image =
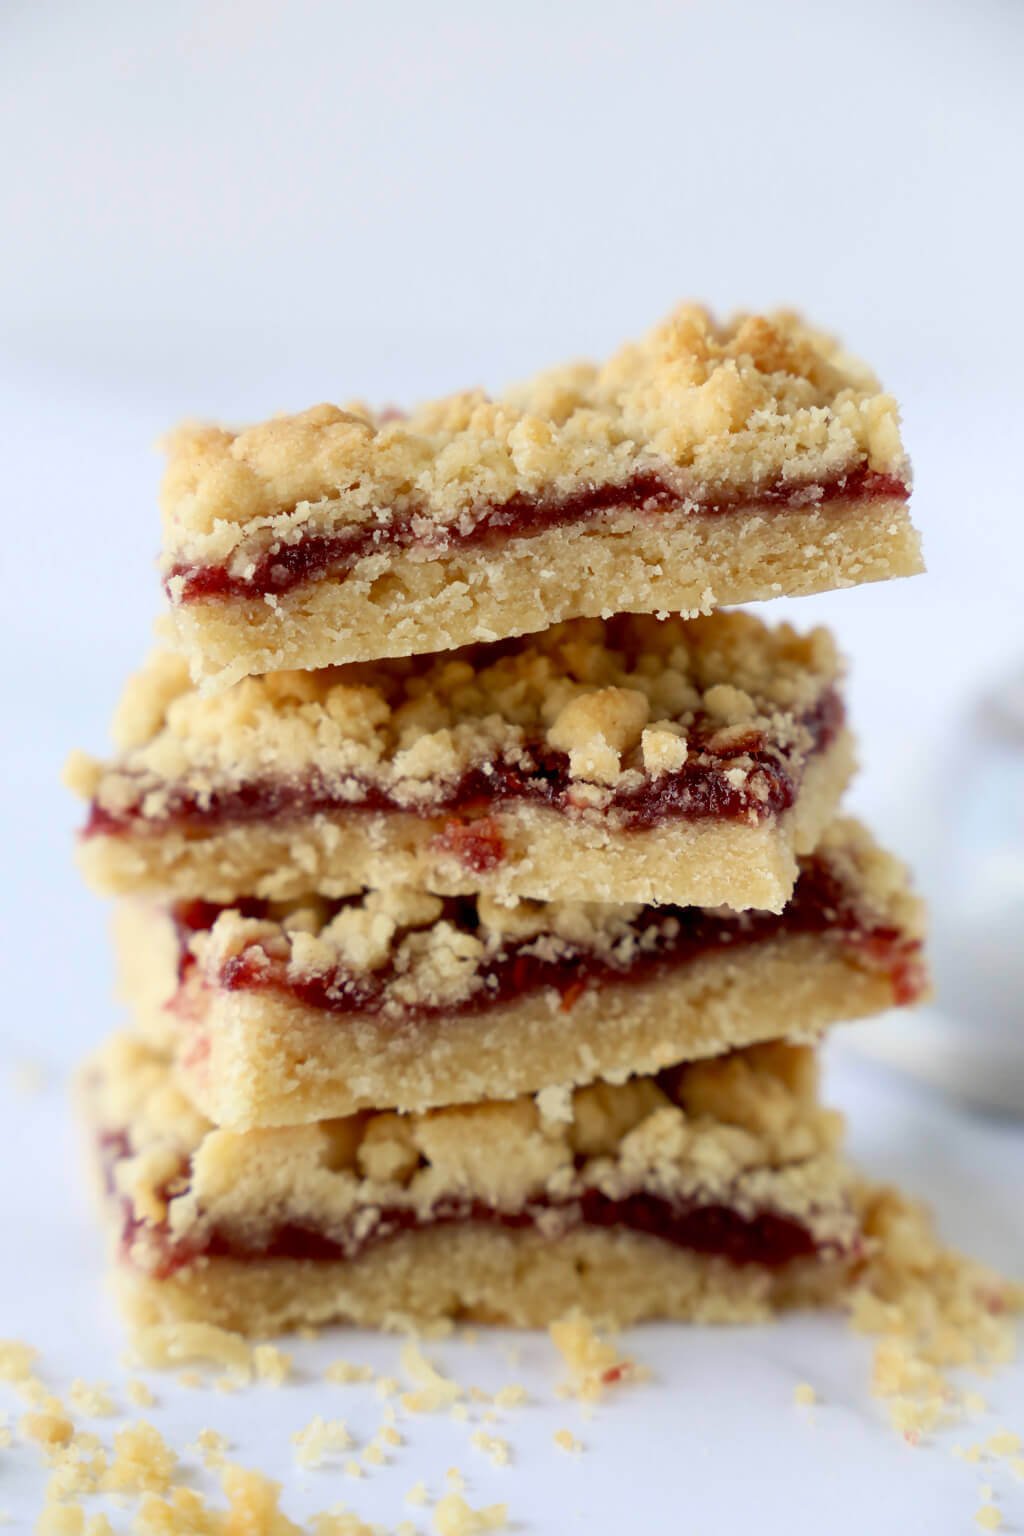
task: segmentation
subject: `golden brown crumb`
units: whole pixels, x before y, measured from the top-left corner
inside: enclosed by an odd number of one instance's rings
[[[383,1465],[386,1461],[386,1457],[382,1448],[376,1444],[371,1444],[363,1451],[363,1462],[369,1465]]]
[[[438,1536],[477,1536],[481,1533],[503,1529],[507,1519],[507,1505],[498,1503],[474,1511],[458,1493],[449,1493],[440,1499],[434,1509],[433,1524]]]
[[[51,1448],[46,1455],[53,1470],[47,1488],[47,1497],[52,1500],[65,1500],[77,1495],[91,1494],[101,1491],[105,1486],[108,1464],[108,1457],[97,1436],[86,1432],[74,1433],[68,1444]]]
[[[47,1504],[42,1510],[36,1526],[36,1536],[83,1536],[85,1524],[85,1512],[81,1504]]]
[[[379,1438],[386,1444],[392,1447],[397,1447],[403,1445],[403,1438],[400,1432],[390,1423],[386,1423],[379,1431]]]
[[[568,1428],[561,1428],[553,1434],[553,1442],[563,1451],[567,1453],[580,1453],[583,1448],[582,1444],[572,1433]]]
[[[549,1335],[569,1368],[571,1381],[563,1387],[562,1395],[572,1395],[584,1400],[596,1400],[608,1388],[626,1381],[642,1379],[644,1374],[632,1359],[620,1355],[617,1348],[610,1340],[601,1338],[590,1320],[576,1307],[565,1317],[550,1325]]]
[[[528,1402],[528,1395],[524,1386],[517,1384],[511,1384],[501,1388],[495,1395],[494,1400],[496,1407],[505,1408],[520,1406]]]
[[[817,1400],[817,1394],[811,1383],[801,1382],[796,1385],[793,1392],[794,1402],[803,1406],[809,1406],[815,1404]]]
[[[986,1449],[992,1454],[998,1457],[1013,1457],[1021,1449],[1022,1443],[1021,1436],[1013,1431],[1001,1430],[993,1434],[986,1443]]]
[[[149,1386],[141,1380],[133,1379],[128,1382],[126,1388],[126,1394],[130,1402],[136,1407],[152,1407],[155,1402],[155,1397]]]
[[[429,1497],[427,1487],[423,1481],[418,1481],[409,1491],[405,1497],[405,1502],[414,1505],[422,1505],[428,1502]]]
[[[983,1504],[976,1512],[974,1518],[977,1525],[981,1528],[988,1531],[996,1531],[1003,1525],[1003,1519],[1000,1510],[992,1504]]]
[[[489,1457],[492,1465],[501,1466],[509,1464],[511,1457],[511,1447],[508,1441],[500,1437],[491,1435],[483,1431],[478,1431],[471,1437],[471,1444]]]
[[[343,1469],[346,1475],[355,1478],[360,1478],[364,1476],[364,1469],[360,1463],[352,1457],[345,1462]]]
[[[188,1362],[199,1362],[223,1366],[244,1380],[248,1380],[252,1372],[252,1351],[243,1336],[209,1324],[190,1322],[153,1325],[137,1332],[132,1341],[134,1353],[139,1363],[149,1368],[164,1368]]]
[[[165,1493],[170,1486],[178,1457],[155,1428],[144,1420],[118,1431],[114,1436],[113,1456],[103,1484],[108,1491]]]
[[[196,1442],[196,1447],[206,1467],[218,1470],[224,1466],[229,1445],[227,1437],[212,1428],[207,1427],[200,1430]]]
[[[448,1378],[444,1377],[424,1355],[415,1341],[411,1339],[403,1346],[400,1357],[403,1370],[417,1386],[417,1390],[402,1395],[400,1401],[403,1408],[414,1413],[428,1413],[451,1407],[463,1394],[462,1388]]]
[[[78,1412],[90,1417],[104,1417],[113,1415],[117,1410],[106,1384],[101,1383],[91,1386],[82,1380],[77,1378],[70,1383],[69,1396],[72,1407]]]
[[[376,1378],[375,1387],[376,1395],[381,1398],[392,1396],[400,1390],[401,1384],[398,1379],[392,1376],[383,1375]]]
[[[355,1443],[346,1425],[342,1420],[326,1420],[318,1414],[302,1429],[293,1434],[291,1438],[296,1447],[296,1459],[300,1465],[313,1468],[321,1466],[326,1457],[350,1448]]]
[[[375,1373],[371,1366],[357,1364],[343,1359],[339,1359],[328,1366],[324,1373],[325,1379],[334,1384],[347,1384],[372,1381]]]
[[[262,1344],[254,1347],[252,1351],[252,1363],[258,1379],[267,1381],[275,1386],[280,1386],[289,1377],[292,1366],[292,1356],[271,1344]]]
[[[33,1366],[38,1357],[38,1350],[17,1340],[0,1340],[0,1380],[13,1383],[20,1382],[31,1376]]]
[[[33,1440],[42,1447],[47,1448],[66,1445],[70,1441],[74,1431],[73,1421],[62,1411],[29,1411],[19,1420],[19,1429],[23,1437]]]

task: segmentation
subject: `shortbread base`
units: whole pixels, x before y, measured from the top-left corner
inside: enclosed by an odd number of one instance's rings
[[[564,619],[622,612],[699,614],[718,607],[834,589],[916,573],[923,569],[920,542],[903,498],[868,498],[793,510],[766,505],[719,515],[663,512],[645,518],[629,511],[594,523],[565,526],[484,548],[424,558],[423,550],[393,551],[367,557],[340,579],[325,577],[269,599],[209,598],[192,600],[174,609],[177,636],[197,682],[215,691],[249,675],[432,652],[537,631]]]

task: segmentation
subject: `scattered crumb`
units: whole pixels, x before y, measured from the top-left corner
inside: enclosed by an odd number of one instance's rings
[[[563,1451],[567,1453],[580,1453],[583,1449],[583,1445],[566,1427],[555,1432],[553,1436],[554,1443]]]
[[[1002,1525],[1003,1521],[1001,1512],[997,1507],[991,1504],[983,1504],[976,1512],[974,1518],[976,1524],[981,1528],[988,1531],[997,1531]]]
[[[132,1339],[133,1351],[138,1363],[149,1368],[164,1368],[188,1362],[198,1362],[223,1366],[245,1381],[252,1375],[252,1349],[241,1335],[209,1324],[193,1322],[154,1325],[138,1331]]]
[[[311,1468],[320,1467],[327,1456],[349,1449],[355,1443],[346,1425],[342,1420],[326,1420],[318,1414],[305,1426],[291,1436],[296,1449],[295,1456],[300,1465]]]
[[[362,1478],[364,1475],[364,1469],[360,1463],[352,1457],[344,1465],[343,1469],[346,1475],[355,1478]]]
[[[631,1380],[637,1380],[646,1375],[632,1359],[620,1355],[614,1343],[599,1336],[593,1323],[576,1307],[565,1317],[550,1325],[549,1336],[570,1369],[570,1381],[560,1389],[560,1395],[572,1395],[584,1400],[595,1400],[601,1397],[606,1388]]]
[[[155,1427],[144,1420],[118,1431],[114,1436],[113,1456],[104,1480],[104,1488],[109,1491],[165,1493],[170,1486],[172,1476],[177,1464],[177,1456]]]
[[[396,1377],[382,1375],[376,1379],[375,1390],[378,1397],[382,1398],[394,1395],[400,1391],[401,1383]]]
[[[981,1500],[985,1502],[992,1502],[995,1496],[993,1488],[991,1484],[982,1484],[978,1491],[978,1495]]]
[[[467,1405],[461,1402],[454,1403],[450,1410],[449,1415],[452,1420],[458,1422],[465,1422],[469,1416],[469,1411]]]
[[[812,1384],[805,1382],[800,1382],[794,1388],[793,1397],[796,1404],[803,1406],[811,1406],[817,1402],[817,1394]]]
[[[35,1528],[37,1536],[83,1536],[85,1524],[85,1512],[81,1504],[58,1504],[48,1503],[42,1510]]]
[[[19,1431],[24,1438],[29,1439],[45,1448],[66,1445],[71,1439],[74,1432],[73,1421],[62,1411],[36,1410],[25,1413],[19,1421]]]
[[[972,1416],[981,1416],[988,1412],[988,1404],[983,1395],[977,1392],[966,1392],[963,1397],[963,1406],[965,1411]]]
[[[387,1459],[383,1450],[379,1445],[371,1444],[363,1451],[363,1462],[369,1465],[384,1465]]]
[[[1010,1470],[1014,1476],[1019,1480],[1024,1481],[1024,1458],[1016,1457],[1010,1463]]]
[[[203,1379],[199,1372],[193,1370],[190,1370],[179,1373],[177,1380],[178,1384],[184,1388],[189,1389],[198,1389],[204,1386]]]
[[[409,1491],[405,1497],[405,1502],[409,1504],[418,1505],[422,1505],[427,1503],[429,1497],[427,1488],[424,1482],[418,1481]]]
[[[434,1510],[433,1523],[438,1536],[476,1536],[480,1533],[501,1529],[505,1526],[507,1517],[507,1506],[503,1504],[490,1505],[474,1511],[458,1493],[449,1493],[439,1500]]]
[[[392,1447],[397,1447],[403,1445],[403,1438],[400,1432],[390,1423],[385,1423],[378,1432],[379,1438],[386,1444]]]
[[[65,1445],[51,1448],[46,1455],[53,1470],[47,1488],[47,1497],[52,1500],[65,1500],[77,1495],[97,1493],[105,1487],[108,1465],[107,1454],[96,1435],[86,1432],[79,1432]]]
[[[32,1369],[38,1357],[38,1351],[30,1346],[15,1340],[0,1340],[0,1380],[15,1383],[24,1381],[32,1375]]]
[[[229,1445],[227,1437],[212,1428],[202,1428],[198,1434],[195,1448],[207,1468],[218,1470],[224,1466]]]
[[[105,1417],[113,1415],[117,1410],[106,1384],[101,1383],[91,1386],[77,1377],[71,1384],[68,1395],[73,1408],[88,1417]]]
[[[520,1384],[510,1384],[501,1389],[495,1394],[494,1401],[496,1406],[500,1408],[506,1408],[524,1405],[528,1399],[527,1390]]]
[[[87,1518],[84,1527],[83,1536],[115,1536],[114,1530],[105,1514],[95,1513]]]
[[[993,1434],[986,1443],[986,1449],[992,1454],[998,1457],[1014,1456],[1020,1451],[1022,1444],[1021,1435],[1008,1430],[1000,1430]]]
[[[413,1382],[417,1384],[417,1390],[403,1394],[400,1400],[402,1407],[411,1412],[428,1413],[451,1407],[463,1394],[462,1389],[454,1382],[442,1375],[424,1355],[415,1340],[409,1340],[402,1348],[400,1357],[402,1368]]]
[[[258,1379],[267,1381],[274,1386],[281,1386],[290,1375],[292,1366],[292,1356],[271,1344],[262,1344],[254,1347],[252,1351],[252,1363]]]
[[[465,1480],[461,1470],[454,1466],[447,1469],[445,1476],[447,1482],[453,1490],[458,1492],[463,1490],[465,1486]]]
[[[371,1366],[357,1364],[341,1358],[327,1367],[324,1374],[326,1380],[335,1384],[347,1384],[371,1381],[375,1375]]]
[[[125,1390],[129,1401],[134,1405],[140,1407],[152,1407],[155,1402],[155,1396],[147,1384],[141,1380],[133,1379],[128,1382]]]
[[[507,1466],[511,1459],[511,1447],[508,1441],[500,1437],[491,1435],[481,1430],[473,1434],[471,1441],[472,1446],[487,1455],[494,1466]]]

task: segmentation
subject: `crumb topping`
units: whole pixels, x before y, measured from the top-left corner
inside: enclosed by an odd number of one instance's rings
[[[95,1119],[120,1137],[111,1175],[117,1192],[136,1213],[130,1242],[133,1263],[159,1271],[168,1241],[198,1252],[210,1235],[258,1252],[284,1224],[324,1233],[346,1250],[370,1240],[385,1212],[403,1211],[421,1221],[447,1205],[515,1212],[541,1201],[553,1234],[584,1190],[618,1201],[638,1191],[672,1202],[725,1202],[740,1213],[779,1212],[802,1224],[819,1241],[848,1244],[857,1228],[848,1200],[849,1174],[836,1153],[842,1120],[818,1104],[811,1050],[774,1043],[617,1085],[596,1084],[575,1090],[570,1122],[545,1121],[532,1097],[411,1114],[379,1113],[265,1131],[232,1133],[202,1122],[174,1086],[167,1063],[127,1033],[112,1039],[91,1070]],[[444,1385],[432,1378],[419,1389],[433,1399]]]
[[[611,620],[575,620],[515,641],[430,656],[246,678],[221,694],[204,696],[190,684],[184,659],[159,651],[128,685],[114,723],[118,757],[105,765],[76,752],[65,769],[69,785],[113,818],[129,813],[157,823],[185,802],[199,810],[249,785],[279,782],[328,784],[339,809],[363,802],[370,784],[398,808],[422,811],[473,770],[500,763],[530,776],[549,753],[565,754],[569,779],[589,788],[588,805],[610,788],[626,790],[700,760],[711,763],[742,785],[755,766],[750,744],[798,758],[814,746],[805,717],[838,678],[840,667],[830,636],[821,628],[802,636],[786,624],[770,628],[749,615],[729,612],[688,620],[624,615]]]
[[[417,537],[427,546],[445,529],[467,534],[487,509],[521,497],[534,502],[569,497],[582,487],[623,487],[639,477],[655,477],[691,503],[782,484],[815,487],[862,467],[907,479],[896,405],[866,368],[792,314],[742,315],[723,325],[698,306],[686,305],[639,341],[627,343],[601,367],[583,363],[555,368],[493,400],[474,390],[429,403],[398,419],[374,413],[364,405],[321,405],[237,432],[192,423],[170,435],[163,492],[165,564],[229,564],[238,576],[268,551],[293,545],[308,535],[331,536],[368,526],[386,531],[397,519],[411,520]]]

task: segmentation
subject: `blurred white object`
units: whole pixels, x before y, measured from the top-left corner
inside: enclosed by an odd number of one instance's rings
[[[1024,1115],[1024,675],[1023,671],[967,713],[947,753],[938,753],[933,774],[933,840],[918,856],[922,884],[931,892],[929,949],[935,981],[936,1004],[901,1021],[891,1018],[858,1033],[869,1050],[973,1101]]]

